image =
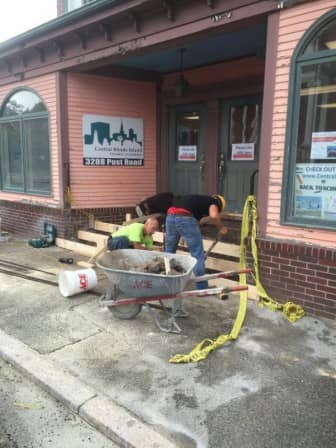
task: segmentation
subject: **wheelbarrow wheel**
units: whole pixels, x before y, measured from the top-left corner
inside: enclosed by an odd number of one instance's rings
[[[142,304],[138,304],[134,304],[114,306],[107,307],[110,311],[116,318],[124,320],[128,320],[133,319],[140,313],[142,306]]]
[[[116,318],[126,320],[132,319],[136,317],[140,312],[143,304],[133,303],[126,305],[110,306],[106,305],[109,310]],[[109,302],[107,301],[123,300],[120,292],[114,284],[113,287],[108,289],[104,295],[102,296],[103,298],[101,302],[104,306],[104,301]],[[125,297],[124,300],[128,300]]]

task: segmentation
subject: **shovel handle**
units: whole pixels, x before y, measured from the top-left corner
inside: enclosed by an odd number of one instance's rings
[[[220,272],[212,274],[208,274],[201,276],[197,277],[193,277],[195,282],[205,281],[218,278],[228,278],[241,274],[247,274],[251,272],[251,269],[245,268],[247,269],[243,269],[236,271],[232,271]]]
[[[97,251],[88,261],[88,263],[93,263],[98,256],[102,254],[102,253],[106,251],[107,247],[105,245]]]

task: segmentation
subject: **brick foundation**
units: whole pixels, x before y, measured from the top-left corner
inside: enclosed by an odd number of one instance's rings
[[[22,236],[28,239],[34,237],[39,237],[43,234],[44,222],[55,225],[58,237],[69,239],[76,238],[78,229],[85,229],[89,228],[89,214],[93,214],[95,219],[107,222],[122,223],[125,219],[126,213],[131,213],[135,217],[135,212],[133,208],[105,208],[80,210],[76,209],[63,209],[11,202],[7,201],[0,201],[0,216],[2,219],[2,229],[14,234]]]
[[[296,244],[288,242],[280,242],[272,240],[259,239],[258,244],[260,273],[262,282],[267,292],[275,299],[282,303],[289,301],[302,305],[307,313],[334,319],[336,318],[336,250],[328,250],[320,247],[301,244]]]
[[[289,301],[302,305],[308,314],[318,315],[329,318],[336,319],[336,250],[328,250],[320,247],[258,238],[259,261],[261,280],[267,292],[275,299],[282,303]],[[43,226],[45,221],[56,226],[57,236],[62,238],[71,239],[76,238],[78,229],[89,229],[89,214],[93,214],[95,219],[107,222],[122,223],[125,219],[126,212],[135,216],[134,208],[106,208],[78,210],[74,209],[55,209],[47,207],[4,201],[0,201],[0,216],[2,220],[2,229],[27,238],[38,237],[43,234]],[[227,224],[233,237],[231,242],[238,243],[239,229],[239,223],[229,222]],[[210,237],[215,235],[206,235]]]

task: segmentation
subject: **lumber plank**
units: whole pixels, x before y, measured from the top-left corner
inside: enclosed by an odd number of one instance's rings
[[[232,257],[239,258],[240,252],[239,245],[219,241],[215,246],[211,252],[218,255],[223,255]],[[94,225],[95,230],[107,232],[111,233],[119,229],[121,226],[116,224],[106,223],[99,221],[95,221],[95,227]],[[162,232],[155,232],[153,236],[153,241],[162,244],[164,239]],[[204,250],[206,251],[214,241],[209,239],[204,238],[203,240]],[[186,247],[186,245],[182,243],[182,247]],[[131,223],[129,220],[127,224]]]
[[[94,255],[97,251],[97,247],[93,246],[90,246],[86,244],[72,241],[60,238],[56,238],[56,246],[65,249],[70,250],[79,254],[90,257]]]
[[[219,241],[214,247],[211,253],[216,253],[214,254],[222,255],[239,258],[240,254],[240,249],[239,245]],[[213,242],[213,240],[205,239],[203,239],[203,242],[205,251],[208,249]]]
[[[83,230],[79,230],[77,233],[77,237],[81,240],[93,242],[97,243],[96,244],[98,249],[101,247],[106,246],[107,240],[108,240],[108,236],[97,233],[92,232]]]
[[[162,232],[155,232],[153,235],[153,241],[157,243],[163,244],[164,237]]]
[[[233,257],[239,259],[240,253],[240,249],[239,245],[236,245],[231,243],[217,242],[213,249],[212,249],[211,253],[214,254]],[[159,242],[163,242],[163,234],[160,232],[156,232],[153,236],[154,241]],[[203,239],[204,250],[207,251],[213,242],[213,240],[207,239]],[[187,246],[183,241],[182,245],[180,241],[179,247],[187,248]]]
[[[164,216],[164,214],[160,213],[153,213],[155,214],[141,216],[141,217],[132,218],[129,220],[125,220],[123,223],[123,225],[128,225],[134,223],[144,223],[147,219],[152,218],[159,218]]]
[[[112,233],[119,229],[122,226],[118,225],[109,223],[101,222],[103,221],[98,221],[96,220],[95,222],[94,229],[98,231],[100,231]]]
[[[239,262],[216,258],[209,256],[208,257],[205,264],[207,269],[211,269],[217,271],[239,270]]]

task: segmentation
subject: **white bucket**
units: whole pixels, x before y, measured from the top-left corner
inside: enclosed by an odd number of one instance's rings
[[[97,278],[96,273],[94,269],[88,268],[90,269],[84,269],[73,271],[62,271],[58,277],[59,289],[61,293],[64,297],[69,297],[89,290],[93,288],[97,285]]]

